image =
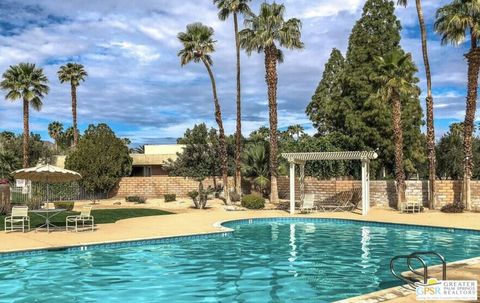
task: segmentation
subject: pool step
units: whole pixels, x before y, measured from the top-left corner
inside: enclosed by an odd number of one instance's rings
[[[425,261],[421,256],[428,256],[428,255],[437,257],[442,263],[442,280],[447,280],[447,275],[446,262],[444,257],[440,254],[436,252],[432,251],[417,251],[419,252],[414,252],[408,255],[399,255],[392,258],[390,262],[390,270],[393,276],[405,283],[414,291],[419,285],[426,285],[429,278],[431,278],[428,274],[428,267]],[[401,273],[400,274],[395,271],[395,262],[398,260],[404,260],[411,274],[412,275],[406,276]],[[417,270],[412,267],[412,260],[418,260],[422,265],[422,271]]]

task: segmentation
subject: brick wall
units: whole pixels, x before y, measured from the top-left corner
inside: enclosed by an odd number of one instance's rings
[[[194,190],[198,190],[198,182],[193,179],[181,177],[157,176],[153,176],[151,177],[124,177],[114,189],[109,196],[114,197],[122,197],[136,195],[152,198],[153,197],[163,197],[163,195],[173,193],[180,197],[186,197],[188,192]],[[203,182],[205,189],[209,186],[214,186],[214,178],[208,178]],[[231,176],[228,183],[232,186],[234,181]],[[222,183],[220,178],[216,178],[217,185]]]
[[[192,179],[180,177],[158,176],[150,177],[130,177],[122,178],[120,182],[111,195],[121,197],[132,195],[138,195],[148,197],[162,197],[167,193],[175,193],[179,196],[186,196],[189,191],[194,190],[198,188],[198,182]],[[305,191],[308,193],[316,193],[316,199],[321,201],[333,198],[338,193],[351,190],[359,191],[361,187],[361,181],[355,180],[320,180],[310,177],[305,177]],[[371,204],[374,206],[390,206],[395,205],[396,198],[395,181],[370,181],[370,190]],[[436,181],[437,200],[438,204],[442,205],[456,201],[460,201],[461,195],[461,181],[441,180]],[[426,206],[428,203],[427,199],[428,193],[428,181],[406,181],[407,187],[406,195],[408,200],[416,201],[420,201]],[[279,197],[282,199],[289,199],[289,180],[287,176],[278,178]],[[480,181],[471,181],[472,204],[480,208]],[[213,186],[213,178],[209,178],[204,181],[204,187]],[[298,179],[296,182],[296,198],[299,199],[300,192]],[[233,187],[233,178],[229,177],[229,184]],[[217,184],[221,184],[221,180],[217,178]]]

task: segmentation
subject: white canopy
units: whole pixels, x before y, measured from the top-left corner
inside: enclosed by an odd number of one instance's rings
[[[58,183],[74,181],[80,179],[81,179],[81,175],[76,172],[47,164],[34,167],[16,170],[12,174],[15,179],[24,179],[34,181],[52,183]]]

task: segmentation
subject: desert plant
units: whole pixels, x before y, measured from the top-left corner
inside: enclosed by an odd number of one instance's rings
[[[228,170],[227,147],[220,103],[218,98],[215,78],[211,67],[213,63],[211,55],[209,55],[215,51],[215,45],[216,41],[213,38],[214,31],[213,28],[206,26],[201,23],[194,23],[187,25],[187,32],[179,32],[178,37],[179,41],[183,44],[183,48],[177,53],[181,60],[182,67],[192,61],[196,63],[202,62],[207,70],[211,81],[213,97],[213,101],[215,110],[215,120],[218,126],[219,136],[219,155],[221,166],[222,177],[226,194],[225,198],[227,205],[230,201],[228,195]]]
[[[54,205],[56,209],[65,209],[67,211],[72,211],[74,207],[74,202],[72,201],[63,201],[59,202],[54,202]]]
[[[455,202],[453,203],[447,204],[442,207],[441,210],[442,212],[447,213],[461,213],[464,211],[465,207],[465,206],[463,203],[459,202]]]
[[[42,99],[49,93],[48,80],[44,73],[42,68],[38,68],[35,64],[27,63],[20,63],[20,64],[13,66],[3,73],[0,88],[6,92],[5,98],[10,101],[23,100],[23,167],[25,168],[30,166],[29,139],[30,133],[29,126],[29,109],[30,105],[35,111],[40,111],[43,104]]]
[[[262,196],[254,194],[249,194],[251,195],[245,195],[242,199],[242,206],[249,209],[263,209],[265,206],[265,200]]]
[[[125,201],[127,202],[144,203],[146,202],[146,199],[144,197],[136,196],[127,196],[126,198],[125,196]]]
[[[87,76],[87,73],[84,68],[83,64],[73,63],[68,63],[65,65],[61,66],[58,72],[58,78],[61,83],[69,82],[71,86],[72,111],[73,123],[73,145],[74,147],[78,144],[78,140],[77,115],[77,88],[80,84],[80,82],[83,82]]]
[[[478,82],[480,67],[480,49],[478,45],[480,22],[480,1],[462,0],[453,0],[452,2],[438,9],[436,15],[435,29],[442,37],[441,41],[443,45],[450,43],[457,46],[469,40],[470,44],[470,48],[467,54],[464,55],[466,59],[468,67],[467,78],[467,92],[465,118],[463,125],[464,136],[463,134],[464,162],[462,192],[462,201],[465,205],[467,209],[471,209],[471,199],[470,180],[472,176],[473,168],[473,135],[474,131],[478,92]]]
[[[252,52],[264,53],[265,57],[265,75],[268,91],[269,117],[270,127],[270,188],[270,200],[274,203],[278,202],[277,170],[278,162],[277,154],[278,150],[278,133],[277,126],[278,122],[277,113],[277,84],[278,80],[277,69],[277,63],[283,62],[283,52],[277,47],[283,47],[289,49],[302,49],[304,46],[301,40],[301,20],[294,18],[284,20],[285,5],[281,4],[270,4],[266,3],[261,4],[260,11],[258,15],[251,13],[245,19],[246,28],[240,32],[240,46],[245,49],[249,56]]]
[[[237,84],[236,89],[237,93],[236,104],[236,115],[235,152],[235,187],[237,192],[241,192],[241,161],[242,145],[241,122],[241,80],[240,73],[241,75],[240,66],[240,43],[238,25],[238,15],[241,14],[245,16],[251,14],[251,11],[248,5],[249,0],[215,0],[213,1],[219,10],[218,16],[220,20],[226,20],[231,15],[233,15],[234,31],[236,51],[236,76]]]
[[[89,192],[102,192],[106,193],[113,188],[122,177],[130,175],[132,167],[132,158],[130,157],[128,148],[121,139],[117,137],[111,128],[105,124],[100,124],[96,125],[89,125],[83,136],[82,135],[75,150],[66,157],[65,168],[76,171],[82,175],[82,179],[78,181],[84,189]]]
[[[165,194],[164,197],[164,201],[167,202],[171,202],[176,201],[176,194]]]
[[[230,198],[232,202],[237,202],[241,201],[241,195],[235,190],[230,193]]]
[[[201,188],[200,191],[196,190],[190,191],[187,195],[192,199],[196,209],[204,209],[206,205],[207,201],[207,196],[208,194],[206,190],[203,190],[203,188]]]

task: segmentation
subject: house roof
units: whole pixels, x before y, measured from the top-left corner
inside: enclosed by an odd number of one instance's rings
[[[163,165],[169,159],[176,160],[178,154],[130,154],[133,160],[132,165],[134,166],[157,165]],[[66,167],[65,166],[65,162],[66,156],[55,156],[51,164],[62,168]]]

